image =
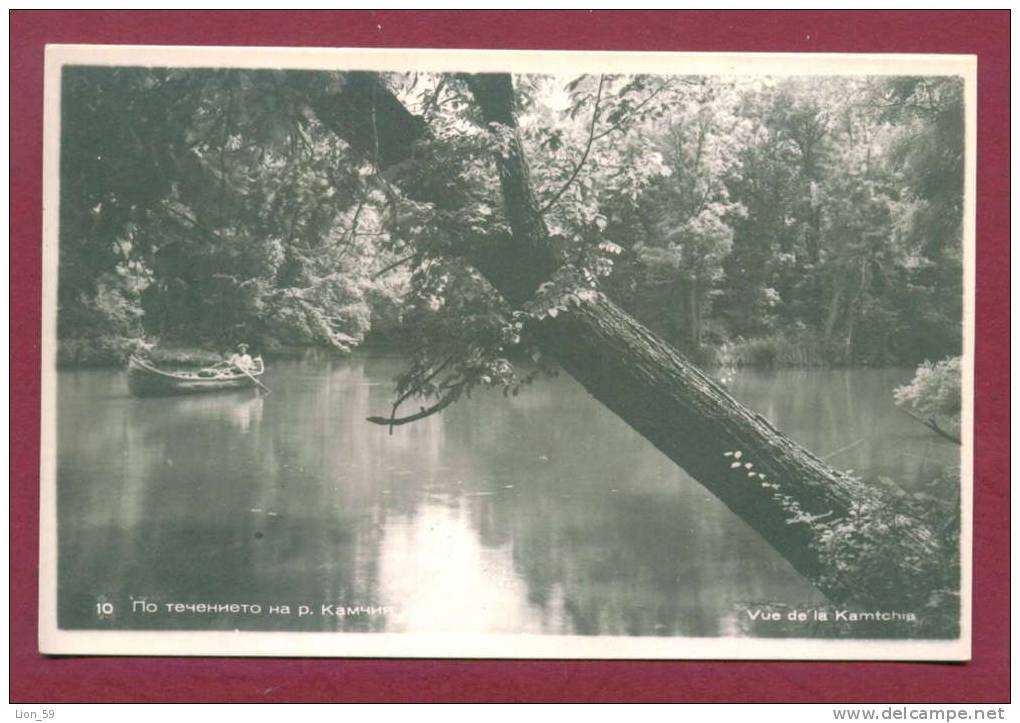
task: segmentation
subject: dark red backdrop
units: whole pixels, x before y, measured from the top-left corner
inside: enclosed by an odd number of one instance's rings
[[[11,700],[17,702],[126,701],[341,701],[482,700],[910,702],[1001,702],[1009,699],[1009,11],[835,11],[429,11],[268,12],[264,11],[12,11],[11,16],[11,453]],[[979,76],[976,446],[974,565],[974,659],[970,664],[457,661],[285,659],[43,658],[36,653],[37,615],[41,182],[43,52],[45,43],[65,43],[577,49],[686,51],[772,51],[978,54]]]

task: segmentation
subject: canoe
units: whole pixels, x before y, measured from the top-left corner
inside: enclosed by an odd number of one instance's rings
[[[127,371],[130,391],[137,396],[162,396],[199,393],[241,389],[255,386],[253,379],[261,376],[264,372],[264,364],[259,356],[255,358],[251,376],[238,372],[235,368],[219,369],[210,368],[191,371],[164,371],[157,368],[139,358],[132,356],[129,360]]]

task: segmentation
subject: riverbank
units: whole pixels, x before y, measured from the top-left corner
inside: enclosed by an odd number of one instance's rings
[[[158,365],[169,367],[192,367],[212,364],[224,360],[233,350],[232,345],[225,345],[222,349],[206,346],[183,343],[146,341],[138,339],[126,339],[107,337],[62,339],[58,342],[57,365],[60,369],[121,367],[132,354],[144,356]],[[345,356],[346,352],[322,346],[290,346],[277,344],[263,348],[253,342],[250,352],[267,360],[278,359],[300,359],[310,354],[336,356]]]
[[[727,341],[713,349],[719,367],[786,368],[832,368],[848,366],[872,366],[872,364],[852,364],[847,358],[844,348],[839,348],[818,338],[806,336],[791,337],[782,335]]]
[[[690,361],[705,369],[750,368],[758,369],[914,367],[925,359],[875,358],[850,358],[843,344],[810,335],[775,335],[745,339],[740,337],[715,344],[704,344],[697,348],[677,346]],[[96,337],[63,339],[58,344],[58,368],[110,367],[124,365],[131,354],[143,354],[157,363],[173,366],[198,366],[217,362],[229,355],[233,348],[230,343],[221,348],[177,340],[152,341],[134,338],[100,336]],[[299,346],[270,343],[262,345],[252,339],[252,353],[267,359],[296,359],[312,354],[343,356],[349,352],[326,346]],[[407,345],[401,342],[399,335],[370,333],[356,349],[381,352],[407,352]]]

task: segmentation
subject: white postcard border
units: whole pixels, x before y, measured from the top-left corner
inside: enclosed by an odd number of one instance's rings
[[[973,411],[974,366],[977,60],[969,55],[715,53],[381,49],[265,48],[236,47],[52,45],[46,47],[43,174],[43,278],[41,403],[39,651],[48,655],[141,655],[327,657],[609,659],[719,659],[959,661],[970,660],[972,619]],[[56,403],[56,314],[59,218],[60,72],[64,65],[109,65],[447,72],[455,71],[554,74],[601,72],[747,76],[870,75],[955,75],[965,78],[966,148],[964,215],[964,312],[961,483],[961,636],[953,641],[722,637],[714,638],[532,635],[528,634],[392,633],[68,631],[57,627]]]

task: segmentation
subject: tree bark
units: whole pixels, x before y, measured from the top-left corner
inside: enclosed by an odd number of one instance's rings
[[[791,513],[780,497],[793,498],[808,515],[845,516],[854,504],[870,498],[871,492],[858,481],[831,468],[777,430],[767,419],[741,405],[724,389],[602,294],[595,300],[535,324],[533,331],[543,351],[552,357],[591,394],[720,499],[805,575],[817,583],[822,566],[814,549],[809,525],[790,522]],[[508,74],[466,76],[486,124],[499,124],[511,139],[496,159],[511,235],[494,241],[472,263],[511,304],[523,304],[557,267],[557,258],[530,186],[528,169],[517,128],[512,82]],[[382,85],[367,93],[361,78],[356,93],[341,92],[328,103],[317,106],[322,121],[363,152],[382,138],[365,140],[364,134],[349,133],[350,122],[331,117],[328,108],[345,109],[339,119],[350,117],[349,103],[386,97],[385,112],[406,116],[391,120],[392,127],[414,128],[408,112]],[[412,162],[406,138],[401,138],[405,155],[390,149],[378,155],[398,163]],[[764,487],[763,483],[780,485],[778,490]],[[422,188],[409,189],[420,198]],[[382,107],[374,107],[377,120]]]

